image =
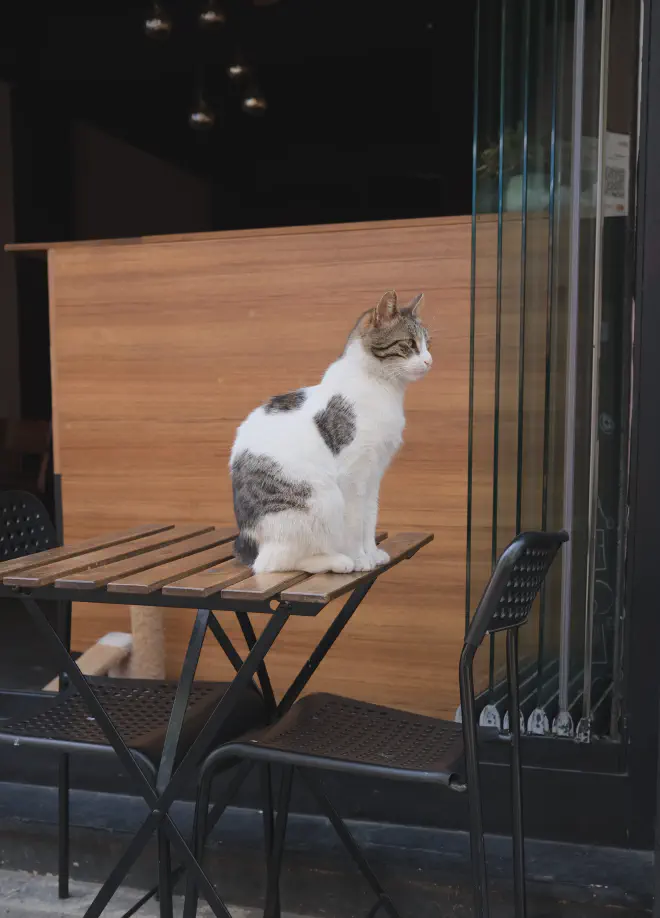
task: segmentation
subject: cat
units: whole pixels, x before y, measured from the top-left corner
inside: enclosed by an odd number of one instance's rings
[[[422,378],[431,367],[430,336],[418,317],[423,298],[422,293],[400,308],[395,291],[386,292],[376,307],[363,313],[352,330],[341,357],[329,366],[319,384],[274,397],[253,412],[239,425],[230,458],[234,506],[239,531],[234,553],[255,572],[302,571],[310,573],[368,571],[387,563],[390,557],[375,542],[380,483],[386,468],[401,445],[404,426],[404,394],[408,383]]]

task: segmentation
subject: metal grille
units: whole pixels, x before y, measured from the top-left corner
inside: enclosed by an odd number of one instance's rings
[[[252,742],[283,751],[405,770],[448,774],[463,752],[462,727],[457,724],[329,695],[311,695],[299,702],[278,726]]]

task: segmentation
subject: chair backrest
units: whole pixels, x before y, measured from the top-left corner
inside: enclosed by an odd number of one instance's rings
[[[19,491],[0,492],[0,561],[31,554],[55,547],[58,543],[55,529],[43,504],[31,493]]]
[[[527,622],[531,609],[549,570],[559,550],[568,539],[567,533],[525,532],[516,537],[501,555],[471,622],[464,643],[476,649],[488,633],[519,627]]]
[[[517,732],[520,713],[518,693],[518,628],[527,622],[531,609],[557,553],[569,537],[566,532],[525,532],[516,537],[504,551],[498,561],[467,631],[459,666],[459,680],[462,716],[470,741],[476,742],[476,723],[473,663],[476,651],[488,633],[507,631],[507,676],[509,703],[509,724],[514,724]]]

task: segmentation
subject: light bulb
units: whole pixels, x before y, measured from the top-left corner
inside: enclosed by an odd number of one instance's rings
[[[214,0],[207,0],[199,15],[199,24],[206,28],[215,28],[213,27],[224,25],[226,21],[226,14],[223,8]]]
[[[267,109],[267,102],[264,96],[259,91],[255,90],[246,94],[243,98],[241,103],[243,111],[249,114],[263,114]]]
[[[193,109],[190,113],[188,119],[190,127],[196,130],[207,130],[213,127],[216,119],[214,111],[210,108],[204,100],[200,99],[199,103]]]
[[[243,60],[241,56],[237,55],[227,69],[227,72],[230,79],[235,82],[239,82],[247,77],[250,71],[248,66]]]
[[[172,28],[172,21],[169,15],[163,9],[159,3],[155,2],[150,13],[146,17],[144,21],[144,30],[147,36],[151,38],[166,38],[170,35]]]

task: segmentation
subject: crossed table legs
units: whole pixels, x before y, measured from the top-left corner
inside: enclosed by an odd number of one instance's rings
[[[249,648],[245,659],[241,658],[212,611],[202,609],[198,610],[182,668],[154,786],[139,761],[130,750],[38,603],[27,594],[20,597],[39,630],[57,655],[58,667],[68,676],[148,806],[150,813],[122,855],[85,914],[85,918],[99,918],[155,831],[159,836],[159,873],[161,881],[161,917],[172,917],[171,875],[169,868],[170,844],[176,849],[189,873],[189,880],[200,889],[217,918],[232,918],[228,910],[169,814],[171,805],[184,788],[203,758],[210,750],[221,727],[254,677],[258,677],[267,708],[273,716],[283,716],[296,701],[373,584],[373,579],[355,588],[276,707],[265,663],[266,656],[292,614],[292,607],[280,601],[258,639],[254,632],[246,610],[235,612]],[[175,769],[176,753],[205,635],[209,627],[236,671],[236,675],[192,744]],[[208,818],[206,831],[210,831],[226,806],[226,801],[214,808]],[[238,776],[238,786],[247,775],[248,768],[242,768]],[[272,813],[265,818],[272,820]]]

